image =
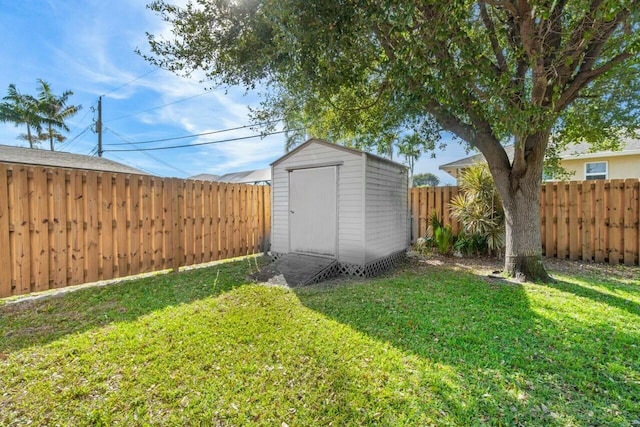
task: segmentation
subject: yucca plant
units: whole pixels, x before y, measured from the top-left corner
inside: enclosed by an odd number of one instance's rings
[[[487,249],[492,253],[497,254],[504,247],[505,239],[504,210],[492,177],[486,164],[476,164],[463,171],[459,179],[459,187],[463,191],[450,202],[451,213],[453,217],[461,222],[465,233],[479,235],[486,239]]]
[[[434,236],[434,241],[437,249],[440,254],[445,255],[449,255],[453,250],[454,245],[455,241],[455,236],[450,226],[440,227],[435,229]]]

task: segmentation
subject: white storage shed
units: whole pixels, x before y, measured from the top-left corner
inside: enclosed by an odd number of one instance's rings
[[[272,163],[272,219],[271,252],[275,259],[290,253],[306,254],[336,259],[339,273],[361,276],[370,276],[384,270],[401,258],[409,245],[408,194],[408,172],[405,166],[380,157],[318,139],[311,139]]]

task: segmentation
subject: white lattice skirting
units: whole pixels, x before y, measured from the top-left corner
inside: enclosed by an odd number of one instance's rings
[[[403,250],[375,260],[363,265],[336,262],[332,264],[327,268],[312,278],[306,283],[317,283],[342,275],[363,278],[375,276],[399,264],[405,257],[407,251]],[[271,255],[274,261],[287,254],[283,253],[272,252]]]

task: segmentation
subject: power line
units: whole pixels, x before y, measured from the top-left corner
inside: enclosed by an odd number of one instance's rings
[[[182,174],[187,176],[190,174],[156,157],[149,153],[143,152],[148,150],[142,149],[138,149],[145,155],[158,163],[177,171]],[[128,141],[127,139],[111,129],[106,128],[111,132],[118,138],[135,146],[135,143]],[[108,151],[139,151],[137,150],[103,150],[103,152]]]
[[[211,141],[199,143],[180,145],[176,146],[160,147],[149,148],[127,149],[118,149],[104,150],[104,152],[134,152],[132,151],[140,152],[172,149],[183,148],[207,145],[250,139],[256,138],[260,137],[261,138],[272,135],[280,134],[298,130],[302,130],[302,128],[298,129],[292,129],[261,134],[249,136],[233,138],[223,140]]]
[[[91,129],[91,125],[89,125],[86,127],[79,133],[73,138],[63,143],[59,150],[63,150],[71,146],[74,141],[75,141],[82,136],[90,129]]]
[[[137,169],[141,170],[150,174],[151,175],[156,175],[153,172],[141,167],[137,165],[134,165],[122,158],[118,156],[114,155],[111,156],[130,166]]]
[[[159,70],[160,68],[156,67],[150,71],[131,80],[102,95],[104,97],[108,96],[107,95],[112,93],[127,86],[132,83],[150,74]]]
[[[121,143],[109,143],[103,145],[116,146],[127,145],[132,143],[135,144],[145,144],[159,142],[163,142],[182,139],[192,138],[200,136],[209,135],[227,132],[244,129],[256,126],[260,126],[279,122],[282,119],[273,121],[265,122],[248,125],[244,125],[232,128],[223,129],[219,130],[181,136],[161,139],[152,140]]]
[[[129,114],[116,117],[116,118],[105,120],[104,123],[111,122],[119,120],[147,112],[151,111],[171,105],[186,101],[191,99],[212,93],[211,91],[207,91],[202,93],[191,96],[161,105],[152,107],[144,110]]]
[[[92,112],[94,106],[97,102],[97,99],[85,112],[85,113],[80,119],[75,126],[71,129],[69,133],[72,134],[78,127],[80,123],[82,123],[89,113]],[[82,130],[76,136],[69,140],[63,143],[60,149],[65,149],[69,147],[76,140],[87,131],[87,128],[86,128]],[[91,126],[90,124],[89,127]]]

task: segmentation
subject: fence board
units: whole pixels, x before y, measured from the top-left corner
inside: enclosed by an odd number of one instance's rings
[[[30,200],[29,206],[31,235],[31,270],[33,285],[33,291],[43,291],[49,289],[49,232],[48,209],[47,184],[47,172],[46,168],[40,167],[33,168],[33,173],[29,188]],[[0,189],[2,185],[0,182]]]
[[[30,262],[31,258],[30,249],[30,235],[28,217],[28,194],[27,167],[21,166],[13,169],[11,178],[9,182],[10,218],[10,223],[13,227],[12,240],[12,250],[15,265],[13,281],[16,287],[15,294],[22,294],[30,292],[30,276],[31,270]]]
[[[153,255],[154,250],[153,245],[153,230],[152,226],[153,200],[152,201],[153,193],[152,180],[147,176],[143,176],[140,188],[141,218],[141,272],[147,272],[152,271]]]
[[[557,240],[556,257],[562,259],[566,259],[568,252],[568,232],[567,228],[568,216],[568,198],[567,183],[558,183],[556,187],[557,189],[557,231],[556,238]]]
[[[167,216],[166,220],[170,226],[165,227],[165,262],[167,267],[172,269],[178,272],[182,259],[181,254],[183,247],[181,241],[180,230],[183,226],[184,214],[181,213],[182,204],[184,200],[183,183],[175,179],[166,179],[164,189],[164,200],[168,205],[165,213]]]
[[[555,220],[556,218],[554,210],[554,195],[556,187],[556,183],[547,183],[545,186],[545,205],[546,237],[545,239],[546,245],[544,249],[544,255],[548,257],[552,257],[556,255],[555,233],[556,227]]]
[[[265,240],[266,242],[264,247],[265,252],[270,245],[271,227],[272,226],[271,219],[271,209],[272,203],[271,194],[272,196],[271,188],[265,188],[264,208],[265,216],[265,223],[264,221],[265,229]]]
[[[420,236],[419,235],[419,223],[420,221],[419,216],[421,211],[419,201],[419,192],[411,192],[409,195],[409,201],[411,208],[411,236],[413,241],[417,240]]]
[[[2,242],[3,249],[0,258],[0,298],[11,296],[13,294],[12,287],[13,259],[14,259],[10,243],[10,229],[8,183],[7,175],[9,170],[6,165],[0,163],[0,242]]]
[[[605,208],[604,199],[605,195],[604,188],[604,182],[600,181],[596,181],[595,186],[595,197],[594,204],[595,202],[594,229],[594,248],[595,252],[594,257],[596,262],[603,262],[605,258],[606,245],[605,244],[605,236],[606,232],[605,223],[605,214],[604,210]]]
[[[247,255],[247,205],[247,195],[246,186],[238,186],[239,193],[239,197],[237,198],[238,208],[238,220],[239,242],[239,255]]]
[[[250,187],[252,194],[252,212],[253,220],[252,218],[253,235],[252,248],[251,253],[254,254],[260,252],[260,231],[259,217],[260,207],[259,205],[260,191],[263,186],[254,185]]]
[[[68,276],[69,278],[65,285],[75,285],[84,283],[84,214],[83,191],[83,175],[81,171],[77,170],[73,170],[67,176],[68,181],[67,186],[67,244],[68,250],[67,254]]]
[[[100,227],[101,237],[100,241],[102,250],[102,272],[101,279],[110,279],[114,277],[114,241],[115,237],[113,232],[114,210],[113,200],[114,196],[113,174],[109,173],[102,174],[101,185],[102,189],[101,208],[100,212],[101,214]]]
[[[227,230],[228,226],[227,224],[228,220],[227,213],[227,189],[228,185],[220,183],[218,188],[220,212],[218,221],[219,231],[219,258],[224,259],[229,257],[229,246],[227,240]]]
[[[265,241],[265,223],[266,219],[265,210],[265,199],[266,197],[265,186],[257,186],[258,194],[257,205],[258,231],[258,235],[256,247],[256,252],[262,252],[264,247]]]
[[[113,205],[115,208],[113,225],[114,223],[115,253],[116,255],[114,277],[120,277],[125,276],[128,272],[128,246],[127,223],[127,203],[125,174],[115,174],[114,201]]]
[[[580,229],[579,206],[580,201],[578,195],[578,183],[574,181],[569,183],[568,190],[568,225],[569,247],[569,259],[576,260],[579,258],[580,250],[580,236],[581,234]]]
[[[233,244],[232,248],[232,252],[233,258],[242,254],[241,249],[241,241],[240,218],[240,211],[239,207],[240,203],[240,189],[238,184],[232,184],[231,207],[232,226],[231,233]]]
[[[461,230],[462,226],[460,222],[461,221],[452,221],[452,230],[455,235],[459,234]],[[450,187],[449,202],[455,198],[459,194],[459,190],[458,187]]]
[[[546,185],[541,185],[541,192],[539,202],[539,209],[540,223],[541,241],[543,250],[543,254],[545,251],[545,247],[547,246],[546,237],[547,223],[547,219],[545,215],[546,191]]]
[[[632,179],[628,179],[624,181],[624,197],[623,201],[624,215],[624,227],[623,231],[624,251],[623,257],[625,265],[633,265],[637,263],[637,256],[640,250],[638,246],[638,220],[640,216],[639,209],[639,193],[640,181]]]
[[[212,260],[212,212],[211,214],[212,207],[211,194],[212,196],[211,183],[212,182],[206,181],[202,183],[202,198],[203,202],[202,209],[202,233],[203,239],[202,243],[203,251],[203,262],[208,262]]]
[[[51,219],[52,226],[50,226],[50,269],[51,273],[52,287],[57,288],[65,286],[67,281],[67,242],[66,211],[67,185],[65,171],[60,169],[51,169],[51,190],[49,194],[49,198]]]
[[[221,212],[220,214],[219,191],[219,187],[218,183],[214,182],[211,186],[211,221],[212,219],[211,231],[212,235],[211,240],[212,260],[216,260],[220,259],[220,251],[219,232],[220,220]]]
[[[194,213],[195,225],[194,223],[195,241],[194,263],[198,264],[203,262],[204,252],[204,241],[203,237],[204,231],[204,219],[203,212],[204,204],[203,185],[202,181],[194,181],[194,196],[195,200]]]
[[[593,207],[592,192],[591,190],[592,184],[589,180],[581,183],[581,204],[582,234],[581,238],[582,244],[582,248],[581,252],[583,260],[591,260],[593,255],[592,247],[594,247],[593,236]]]
[[[85,281],[89,282],[93,282],[98,280],[100,276],[101,263],[100,226],[100,220],[99,216],[100,206],[99,179],[99,173],[92,171],[87,171],[86,176],[85,211],[86,215],[85,220],[85,268],[86,270]]]
[[[184,185],[184,196],[181,205],[181,211],[184,216],[184,230],[182,240],[184,246],[185,256],[185,265],[192,265],[194,262],[195,242],[194,221],[194,194],[193,181],[186,181]]]
[[[169,181],[156,178],[152,178],[151,182],[152,186],[152,237],[153,243],[152,247],[153,263],[153,270],[158,270],[170,267],[167,260],[167,248],[166,244],[167,238],[165,234],[165,227],[172,227],[170,203],[165,206],[165,186],[169,185]]]
[[[623,189],[621,185],[623,181],[615,179],[610,181],[610,190],[609,194],[611,195],[608,206],[609,214],[609,231],[608,252],[609,264],[618,264],[620,261],[620,256],[622,247],[621,218],[622,209],[621,208],[621,200],[622,202],[621,192]]]
[[[142,233],[141,226],[142,222],[141,213],[141,206],[140,187],[141,177],[131,175],[129,182],[129,209],[127,210],[128,218],[128,222],[130,225],[130,245],[129,249],[130,259],[130,274],[134,275],[140,273],[141,265],[141,253],[142,255],[141,242]]]

